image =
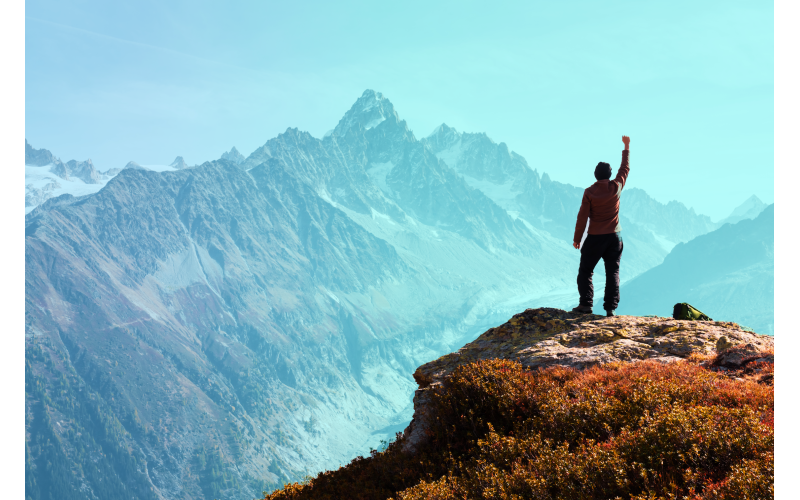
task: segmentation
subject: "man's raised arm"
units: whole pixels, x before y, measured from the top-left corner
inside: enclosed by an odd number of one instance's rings
[[[618,183],[620,191],[623,188],[630,170],[629,165],[629,151],[630,137],[626,136],[622,136],[622,140],[624,144],[624,149],[622,153],[622,158],[621,165],[615,178],[614,181]]]

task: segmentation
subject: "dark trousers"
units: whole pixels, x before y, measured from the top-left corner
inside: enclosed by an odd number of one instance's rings
[[[606,276],[606,282],[603,308],[607,311],[616,309],[620,300],[619,287],[619,272],[620,260],[623,248],[623,242],[620,232],[610,234],[596,235],[588,235],[580,249],[581,255],[579,271],[577,279],[578,289],[580,296],[580,306],[593,307],[594,290],[592,280],[594,269],[601,257],[604,261]]]

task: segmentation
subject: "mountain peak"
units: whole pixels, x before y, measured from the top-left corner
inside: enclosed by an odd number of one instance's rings
[[[25,164],[35,166],[45,166],[54,162],[55,158],[50,151],[43,149],[34,149],[26,139],[25,142]]]
[[[175,159],[169,166],[178,169],[183,169],[188,168],[188,166],[185,162],[182,156],[177,156]]]
[[[732,212],[732,215],[743,215],[755,209],[764,209],[767,205],[762,202],[756,195],[752,195],[740,205]]]
[[[375,127],[384,121],[392,118],[399,123],[399,118],[391,102],[380,93],[368,88],[356,101],[350,109],[344,116],[334,130],[334,133],[341,136],[345,135],[349,129],[360,126],[367,130]]]
[[[454,128],[449,126],[443,123],[437,127],[426,137],[430,138],[435,136],[448,135],[458,134],[458,131]]]
[[[237,150],[235,146],[228,152],[224,152],[219,159],[223,160],[227,160],[232,162],[238,165],[244,161],[245,157]]]
[[[79,162],[74,159],[66,162],[66,167],[56,166],[56,173],[65,170],[69,176],[78,178],[89,184],[97,184],[101,182],[100,177],[91,159],[81,162]]]
[[[756,195],[752,195],[740,205],[735,208],[729,216],[719,222],[719,226],[728,223],[734,224],[745,219],[752,219],[759,215],[767,206],[766,204],[759,199]]]
[[[461,134],[454,128],[450,127],[444,123],[436,127],[423,141],[429,146],[433,147],[434,153],[450,147],[459,141]]]

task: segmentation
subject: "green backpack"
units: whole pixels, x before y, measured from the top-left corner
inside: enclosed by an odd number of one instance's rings
[[[676,303],[673,309],[673,319],[691,320],[714,321],[710,317],[695,308],[687,303]]]

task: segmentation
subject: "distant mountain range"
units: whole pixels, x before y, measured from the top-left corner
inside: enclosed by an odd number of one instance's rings
[[[734,224],[726,224],[714,231],[675,247],[661,264],[626,283],[621,289],[620,314],[671,316],[673,304],[680,302],[688,302],[714,319],[737,322],[763,334],[774,335],[774,203],[763,209],[755,219],[745,218]]]
[[[88,167],[52,172],[57,159],[45,150],[26,149],[26,193],[38,188],[33,175],[63,183],[61,189],[32,201],[26,219],[26,459],[30,498],[130,498],[236,497],[251,498],[283,481],[344,463],[400,430],[411,417],[415,367],[457,347],[532,303],[556,296],[577,303],[575,283],[579,253],[570,246],[582,189],[552,180],[528,166],[525,159],[482,134],[461,133],[443,124],[427,138],[417,139],[384,96],[368,89],[324,139],[290,128],[244,158],[234,147],[219,159],[189,168],[179,156],[170,166],[128,166],[99,175],[101,184],[63,185]],[[661,204],[639,189],[624,190],[625,280],[654,268],[685,243],[716,228],[712,221],[676,202]]]
[[[113,168],[101,173],[96,169],[91,159],[82,162],[71,160],[65,163],[46,149],[36,149],[26,141],[25,145],[26,151],[25,161],[26,165],[25,185],[26,191],[26,214],[49,199],[66,194],[74,196],[83,196],[95,193],[104,187],[108,181],[124,169],[129,168],[135,168],[158,171],[171,170],[178,170],[189,167],[179,155],[169,166],[157,165],[151,165],[144,167],[133,161],[120,168]]]

